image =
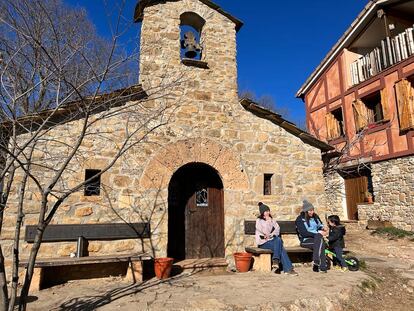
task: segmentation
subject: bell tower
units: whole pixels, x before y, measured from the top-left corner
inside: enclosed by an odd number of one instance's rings
[[[173,83],[181,79],[193,81],[192,87],[203,89],[211,89],[221,93],[230,93],[232,97],[237,95],[236,32],[241,28],[242,22],[222,10],[219,6],[208,0],[142,0],[137,3],[135,14],[135,22],[142,22],[140,43],[139,80],[145,90],[155,88],[167,83]]]

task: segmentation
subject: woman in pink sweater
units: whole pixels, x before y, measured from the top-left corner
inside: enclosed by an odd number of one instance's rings
[[[273,251],[272,262],[272,267],[276,268],[281,264],[283,272],[290,275],[298,275],[294,270],[291,262],[284,247],[283,246],[283,242],[279,236],[280,228],[276,221],[271,216],[269,207],[261,202],[259,202],[259,209],[260,215],[256,221],[256,230],[255,234],[256,242],[259,248],[269,249]]]

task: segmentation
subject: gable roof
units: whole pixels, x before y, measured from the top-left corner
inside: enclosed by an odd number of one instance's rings
[[[145,7],[155,5],[160,3],[164,3],[168,1],[172,1],[176,2],[181,0],[138,0],[138,1],[135,8],[134,17],[134,21],[136,22],[140,22],[143,20]],[[226,12],[219,6],[213,2],[209,0],[198,0],[226,17],[234,23],[235,23],[235,28],[238,32],[243,25],[243,22],[238,19],[230,14]]]
[[[302,140],[305,143],[312,146],[317,148],[324,152],[332,151],[334,148],[328,144],[320,140],[303,130],[299,128],[293,123],[283,118],[281,115],[262,107],[253,101],[247,98],[240,99],[240,104],[248,111],[261,118],[266,119],[286,130],[286,131]]]
[[[352,42],[365,28],[376,15],[378,9],[387,5],[408,1],[406,0],[370,0],[369,2],[359,14],[356,19],[352,22],[350,26],[335,44],[315,69],[296,93],[296,97],[300,98],[304,96],[310,88],[327,68],[335,58],[339,55],[342,50],[352,43]]]

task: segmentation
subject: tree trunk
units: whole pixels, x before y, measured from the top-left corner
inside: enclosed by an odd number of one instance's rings
[[[4,259],[1,246],[0,244],[0,311],[7,311],[8,307],[8,292],[6,278],[4,260]]]
[[[41,245],[42,240],[44,231],[46,226],[44,222],[38,226],[37,232],[30,254],[26,271],[24,283],[20,294],[19,305],[19,311],[26,311],[27,299],[33,275],[36,258]]]
[[[19,202],[17,214],[17,219],[16,223],[13,250],[13,259],[12,280],[10,297],[9,306],[9,311],[13,311],[16,299],[17,293],[17,289],[19,277],[18,278],[19,260],[19,245],[21,228],[24,215],[23,212],[24,198],[26,186],[28,176],[29,175],[25,174],[21,186],[19,198]]]

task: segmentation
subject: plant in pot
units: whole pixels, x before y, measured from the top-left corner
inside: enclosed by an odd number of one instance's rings
[[[366,191],[365,194],[365,201],[370,204],[374,203],[373,202],[373,197],[372,193],[371,193],[368,191]]]
[[[158,279],[166,279],[170,276],[173,264],[174,259],[169,257],[160,257],[154,259],[154,268],[155,274]]]
[[[236,252],[235,254],[234,252],[235,265],[238,272],[245,272],[249,271],[251,265],[252,255],[251,253],[243,252]]]

